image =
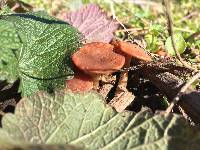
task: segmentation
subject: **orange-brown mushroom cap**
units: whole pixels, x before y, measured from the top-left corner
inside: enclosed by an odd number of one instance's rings
[[[116,40],[113,40],[111,44],[114,45],[114,50],[118,53],[122,54],[126,56],[131,56],[140,60],[147,61],[152,61],[151,57],[146,53],[145,52],[143,49],[136,44],[134,44],[127,42],[121,41],[114,39]]]
[[[114,52],[113,49],[114,47],[110,44],[98,42],[92,42],[94,43],[90,43],[86,44],[81,48],[76,53],[72,55],[72,59],[75,66],[81,70],[82,70],[87,73],[98,74],[109,74],[118,70],[122,68],[125,62],[125,57],[121,55]]]
[[[76,70],[75,75],[73,79],[69,80],[66,81],[66,90],[69,90],[73,92],[81,92],[90,91],[93,87],[93,78],[90,76],[80,71]]]

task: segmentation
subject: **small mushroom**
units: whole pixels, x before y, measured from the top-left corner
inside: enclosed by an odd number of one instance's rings
[[[130,63],[132,57],[133,58],[138,59],[138,60],[146,62],[152,61],[151,56],[150,56],[146,53],[145,52],[141,47],[136,44],[132,44],[132,43],[121,41],[114,39],[111,44],[114,46],[114,51],[126,57],[126,63],[125,65],[129,63]]]
[[[110,44],[98,42],[92,42],[94,43],[90,43],[86,44],[75,53],[72,56],[72,60],[75,66],[79,69],[83,71],[87,74],[91,75],[93,77],[95,84],[96,82],[95,87],[96,87],[99,81],[101,75],[108,75],[114,72],[115,72],[123,67],[125,62],[125,57],[121,55],[114,52],[113,49],[114,47]]]
[[[75,69],[75,74],[73,79],[69,80],[66,81],[66,89],[64,90],[68,91],[69,90],[73,92],[83,92],[91,90],[93,87],[93,78],[89,75],[88,75],[81,71],[77,69]]]
[[[152,61],[151,56],[150,56],[140,47],[136,44],[134,44],[127,42],[121,41],[114,39],[111,43],[114,47],[114,51],[124,56],[126,59],[124,67],[128,68],[129,66],[130,68],[130,63],[132,58],[133,58],[139,61],[148,62]],[[118,84],[120,89],[126,87],[128,79],[128,72],[123,72],[125,73],[122,73]]]

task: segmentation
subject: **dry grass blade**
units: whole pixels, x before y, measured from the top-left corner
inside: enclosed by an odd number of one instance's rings
[[[173,23],[171,15],[170,6],[169,0],[163,0],[163,2],[165,9],[167,19],[168,23],[168,30],[169,34],[172,38],[172,45],[176,55],[176,58],[186,67],[192,70],[197,70],[185,62],[182,58],[175,45],[174,34]]]

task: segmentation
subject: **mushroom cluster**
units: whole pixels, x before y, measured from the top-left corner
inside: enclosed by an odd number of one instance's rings
[[[130,43],[117,40],[112,40],[111,44],[99,42],[95,42],[86,44],[82,47],[75,53],[72,56],[72,60],[74,64],[77,69],[75,71],[75,75],[73,79],[67,81],[67,88],[74,92],[79,91],[87,91],[92,89],[92,88],[96,89],[97,86],[100,79],[101,75],[109,75],[119,70],[124,67],[129,67],[131,59],[133,58],[137,59],[141,61],[151,61],[151,57],[147,54],[144,51],[144,50],[135,44]]]

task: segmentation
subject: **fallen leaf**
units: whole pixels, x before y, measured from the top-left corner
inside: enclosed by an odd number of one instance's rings
[[[111,41],[111,40],[114,36],[113,34],[116,29],[117,29],[119,24],[113,19],[109,18],[105,12],[103,12],[99,6],[95,4],[89,4],[74,12],[68,13],[65,12],[59,15],[58,18],[62,19],[67,22],[71,24],[73,26],[79,29],[79,31],[85,35],[85,38],[88,43],[93,42],[105,42],[107,43]]]

